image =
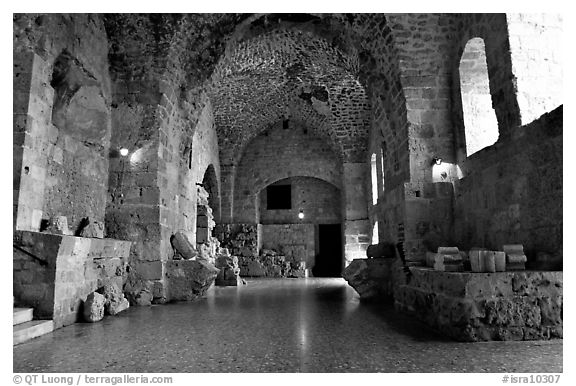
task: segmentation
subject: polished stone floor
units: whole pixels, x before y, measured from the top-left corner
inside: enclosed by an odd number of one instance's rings
[[[116,317],[107,317],[101,322],[93,324],[78,323],[15,347],[13,353],[15,372],[270,372],[562,372],[562,341],[462,343],[452,341],[430,332],[420,323],[397,313],[389,306],[360,303],[357,294],[341,279],[304,279],[248,280],[248,285],[241,288],[229,287],[212,289],[207,298],[194,302],[132,308]]]

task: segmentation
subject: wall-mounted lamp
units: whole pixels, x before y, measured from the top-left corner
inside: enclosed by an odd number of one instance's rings
[[[440,165],[442,162],[442,158],[437,157],[433,157],[435,158],[432,158],[432,165]]]
[[[129,154],[129,150],[126,148],[121,148],[119,151],[120,155],[124,157],[128,155]]]
[[[298,214],[298,218],[301,220],[304,219],[304,213],[302,209],[301,208]]]

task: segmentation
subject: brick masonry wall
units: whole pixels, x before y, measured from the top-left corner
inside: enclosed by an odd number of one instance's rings
[[[20,249],[14,249],[14,260],[13,283],[14,295],[18,304],[35,308],[35,318],[54,319],[55,329],[81,320],[81,304],[90,293],[110,282],[116,282],[121,288],[126,279],[126,268],[131,242],[111,239],[95,239],[56,235],[24,231],[17,231],[14,236],[14,242]],[[48,264],[42,265],[35,259],[20,250],[22,249],[34,255]]]
[[[243,157],[236,170],[234,193],[234,209],[233,218],[235,222],[256,223],[258,219],[258,211],[256,207],[259,192],[266,186],[285,178],[296,176],[301,176],[317,178],[328,182],[337,187],[341,186],[342,171],[340,167],[341,162],[324,141],[311,135],[303,133],[304,127],[291,122],[289,129],[282,129],[282,122],[279,122],[268,131],[254,139],[247,147]]]

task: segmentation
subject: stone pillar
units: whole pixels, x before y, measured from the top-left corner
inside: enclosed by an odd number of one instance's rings
[[[48,63],[34,53],[28,52],[14,53],[14,89],[13,112],[14,116],[13,135],[14,164],[13,169],[14,191],[14,213],[15,229],[22,230],[39,231],[43,213],[45,181],[49,152],[57,135],[57,130],[51,123],[53,89],[47,84],[50,70]]]
[[[344,237],[345,267],[354,259],[366,258],[366,250],[370,242],[370,222],[368,216],[368,207],[369,197],[367,193],[366,182],[368,177],[369,166],[365,163],[343,163],[343,180],[344,226]]]

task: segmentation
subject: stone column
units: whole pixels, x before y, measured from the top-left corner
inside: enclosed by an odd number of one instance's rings
[[[368,216],[368,206],[369,198],[366,187],[366,182],[369,177],[369,166],[365,163],[343,163],[343,180],[344,224],[344,237],[345,267],[354,259],[366,258],[366,250],[370,242],[370,222]]]
[[[50,69],[48,63],[32,52],[14,53],[14,89],[13,112],[14,116],[13,135],[14,164],[13,169],[14,191],[14,213],[15,229],[22,230],[39,231],[44,205],[44,195],[46,172],[50,150],[54,147],[57,130],[51,123],[53,89],[47,85]]]

